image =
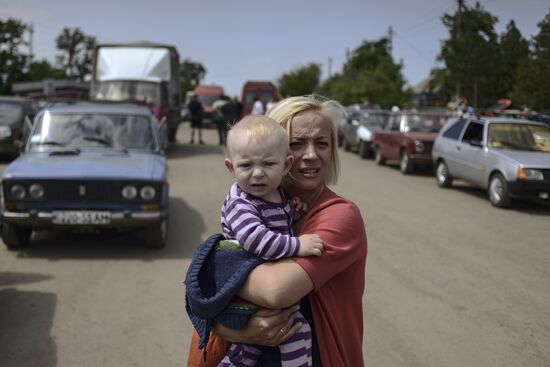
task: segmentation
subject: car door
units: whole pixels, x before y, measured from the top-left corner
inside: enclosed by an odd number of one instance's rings
[[[484,162],[485,150],[484,151],[485,137],[485,127],[483,123],[473,120],[468,123],[465,129],[458,146],[457,161],[458,168],[461,173],[462,178],[478,186],[482,185],[482,180],[483,174],[486,169]]]
[[[458,161],[459,159],[459,154],[461,150],[460,141],[464,128],[467,122],[466,118],[460,118],[451,123],[450,127],[445,130],[436,140],[436,145],[433,149],[437,149],[437,156],[441,157],[445,162],[450,173],[453,177],[460,178],[462,173],[459,167]]]

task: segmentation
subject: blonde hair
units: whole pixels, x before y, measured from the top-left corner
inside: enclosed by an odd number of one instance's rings
[[[290,152],[287,135],[285,129],[273,119],[263,115],[247,115],[238,122],[229,130],[226,141],[227,145],[227,154],[230,159],[233,152],[232,149],[233,140],[236,134],[244,134],[249,141],[266,144],[266,143],[271,142],[280,145],[281,149],[285,154]]]
[[[287,132],[288,137],[291,137],[292,121],[295,115],[307,111],[311,111],[320,114],[328,124],[330,129],[331,149],[331,159],[328,172],[325,178],[325,184],[332,185],[336,184],[340,170],[340,166],[338,156],[337,131],[337,124],[346,119],[346,113],[343,106],[336,101],[317,95],[306,95],[287,98],[277,103],[273,108],[268,111],[267,116],[278,122]]]

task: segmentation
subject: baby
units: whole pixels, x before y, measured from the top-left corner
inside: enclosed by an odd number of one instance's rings
[[[242,248],[267,261],[296,256],[321,256],[323,249],[322,239],[316,234],[305,234],[295,238],[292,232],[292,211],[281,187],[283,177],[288,173],[293,161],[293,157],[289,149],[286,131],[277,122],[263,115],[251,115],[242,119],[230,130],[227,139],[227,157],[224,164],[234,176],[236,181],[231,187],[221,209],[221,221],[223,233],[226,239],[237,241]],[[311,366],[311,328],[303,316],[299,313],[294,321],[302,323],[302,327],[295,335],[279,346],[281,354],[281,363],[283,367],[298,366]],[[255,365],[261,353],[257,346],[233,343],[220,366]]]

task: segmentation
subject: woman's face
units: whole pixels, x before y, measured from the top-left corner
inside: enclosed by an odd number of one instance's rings
[[[323,185],[331,163],[332,154],[331,143],[332,145],[330,123],[320,114],[313,111],[304,111],[294,116],[291,122],[290,148],[294,159],[290,172],[292,178],[288,183],[287,189],[294,195],[307,196],[308,193],[314,194],[316,189]]]

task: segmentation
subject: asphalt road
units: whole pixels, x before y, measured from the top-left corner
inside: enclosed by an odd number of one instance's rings
[[[450,190],[439,189],[429,174],[403,176],[396,168],[380,167],[351,153],[341,151],[342,177],[335,191],[357,203],[364,215],[369,241],[366,291],[364,296],[365,358],[369,367],[481,366],[486,367],[550,366],[550,207],[524,203],[512,211],[492,208],[483,192],[460,183]],[[219,207],[232,180],[223,165],[223,152],[212,129],[205,132],[206,146],[188,145],[188,124],[183,124],[178,136],[179,144],[168,153],[169,177],[171,186],[169,244],[162,250],[143,249],[132,236],[75,235],[50,233],[38,233],[30,246],[20,251],[9,251],[0,246],[0,365],[4,367],[103,366],[184,366],[192,327],[185,314],[182,282],[194,249],[199,242],[219,230]],[[2,162],[0,171],[9,163]]]

